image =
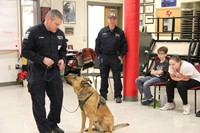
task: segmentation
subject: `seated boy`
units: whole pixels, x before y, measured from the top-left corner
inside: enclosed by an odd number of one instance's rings
[[[154,101],[153,97],[150,90],[150,85],[152,85],[152,83],[159,82],[167,81],[168,77],[168,71],[169,63],[167,59],[166,60],[168,49],[167,47],[161,46],[157,51],[157,53],[159,60],[158,59],[155,63],[155,66],[153,68],[150,72],[150,76],[141,77],[137,78],[135,82],[136,82],[137,87],[141,95],[142,94],[144,93],[144,97],[141,102],[143,106],[144,105],[148,105],[153,103]]]

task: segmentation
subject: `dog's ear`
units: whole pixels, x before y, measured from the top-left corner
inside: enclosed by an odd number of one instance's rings
[[[91,87],[91,86],[86,80],[82,80],[80,86],[83,88],[87,87]]]

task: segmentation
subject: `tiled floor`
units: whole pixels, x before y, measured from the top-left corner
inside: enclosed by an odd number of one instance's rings
[[[111,92],[109,95],[109,99],[107,103],[114,116],[115,120],[115,124],[122,123],[129,123],[131,126],[114,131],[114,133],[200,133],[200,118],[195,117],[194,113],[193,98],[193,92],[189,92],[189,101],[192,107],[190,115],[182,115],[182,106],[179,95],[176,95],[176,102],[177,106],[176,110],[163,112],[159,110],[159,108],[154,109],[151,107],[142,106],[139,101],[135,102],[124,102],[120,104],[116,104],[112,99],[113,94]],[[31,100],[28,91],[18,84],[17,86],[12,86],[0,87],[0,133],[38,133],[38,132],[32,113]],[[74,113],[68,113],[63,109],[62,111],[61,122],[59,126],[65,130],[65,133],[78,133],[81,125],[81,120],[80,109]],[[77,108],[78,104],[76,96],[71,87],[64,83],[64,101],[63,106],[68,110],[72,111]],[[48,98],[46,99],[47,110],[49,110],[49,103]],[[162,93],[164,95],[164,88]],[[200,101],[198,105],[200,106]]]

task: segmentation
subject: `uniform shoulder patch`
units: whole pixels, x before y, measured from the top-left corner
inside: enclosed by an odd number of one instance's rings
[[[30,35],[30,31],[27,31],[25,34],[24,39],[28,39],[29,35]]]

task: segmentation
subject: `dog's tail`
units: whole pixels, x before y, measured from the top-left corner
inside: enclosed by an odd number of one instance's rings
[[[129,123],[120,123],[122,124],[118,124],[114,126],[113,130],[118,130],[118,129],[126,127],[130,125]]]

